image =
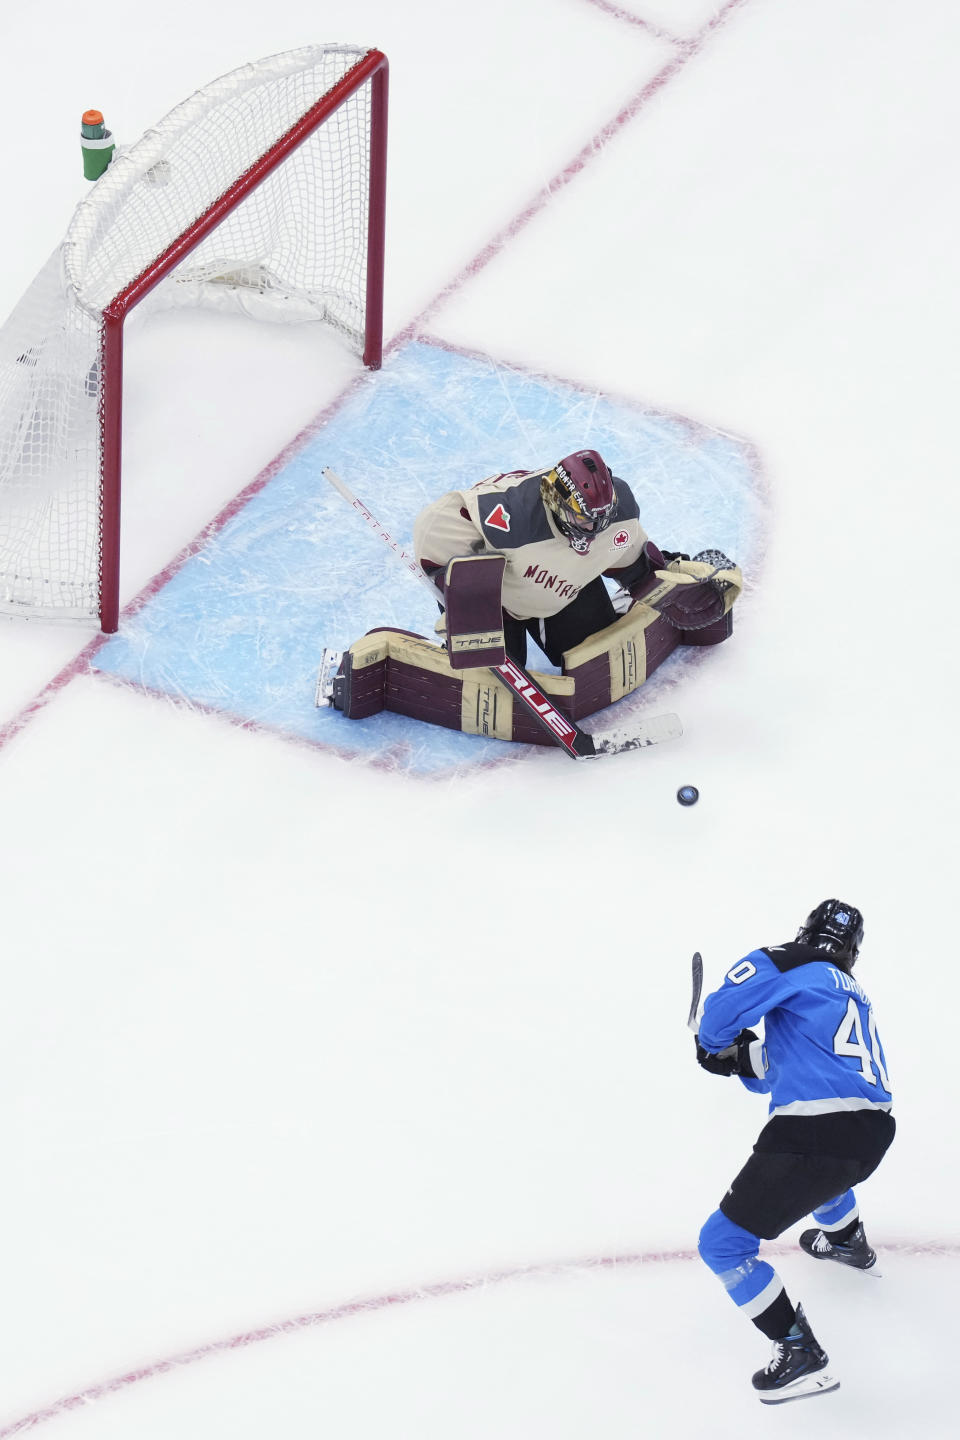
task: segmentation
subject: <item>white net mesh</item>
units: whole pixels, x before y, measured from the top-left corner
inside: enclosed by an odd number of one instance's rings
[[[85,619],[99,614],[101,530],[101,353],[103,312],[183,236],[369,52],[356,46],[308,47],[245,66],[197,92],[115,159],[73,215],[66,237],[0,331],[0,612]],[[340,330],[354,350],[362,351],[364,340],[369,189],[370,87],[365,83],[244,197],[151,293],[144,309],[186,302],[239,308],[259,319],[322,320]]]
[[[0,608],[16,613],[51,613],[74,617],[96,616],[98,609],[99,564],[99,527],[98,322],[72,302],[63,285],[61,252],[55,252],[0,332]]]

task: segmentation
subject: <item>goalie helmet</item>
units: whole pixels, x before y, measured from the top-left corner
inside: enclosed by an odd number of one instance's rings
[[[595,450],[585,449],[565,457],[545,474],[541,482],[541,494],[544,502],[555,517],[557,526],[577,553],[586,553],[596,535],[606,529],[616,517],[618,505],[612,475],[607,465]]]
[[[797,933],[797,941],[830,952],[840,960],[846,959],[848,968],[852,970],[865,934],[863,916],[859,910],[837,899],[826,899],[811,912]]]

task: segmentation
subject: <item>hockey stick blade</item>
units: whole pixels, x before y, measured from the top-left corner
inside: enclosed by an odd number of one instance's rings
[[[692,995],[687,1024],[689,1029],[695,1033],[699,1030],[698,1015],[703,982],[703,964],[700,952],[695,952],[692,958]]]
[[[592,735],[595,755],[615,754],[656,744],[662,741],[679,738],[683,732],[679,717],[675,713],[669,712],[645,718],[630,730],[618,729]]]
[[[584,731],[557,708],[534,683],[530,673],[508,656],[502,664],[491,667],[491,671],[514,693],[553,742],[573,759],[580,760],[641,748],[681,734],[682,730],[678,717],[672,714],[650,718],[631,731],[612,731],[596,735]]]

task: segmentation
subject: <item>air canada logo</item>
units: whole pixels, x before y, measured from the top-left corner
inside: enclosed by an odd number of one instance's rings
[[[619,549],[625,548],[629,544],[630,540],[629,532],[625,529],[620,528],[613,536],[613,542],[614,548]]]
[[[502,503],[498,503],[486,518],[485,525],[491,528],[507,532],[510,530],[510,514],[504,507]]]

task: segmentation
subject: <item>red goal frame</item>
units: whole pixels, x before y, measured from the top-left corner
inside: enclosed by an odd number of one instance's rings
[[[120,543],[124,322],[131,311],[258,185],[362,86],[370,82],[371,92],[366,289],[363,364],[377,370],[382,362],[388,76],[387,56],[373,48],[360,60],[142,272],[104,308],[101,333],[99,422],[101,447],[99,616],[102,632],[116,633],[119,621]]]

